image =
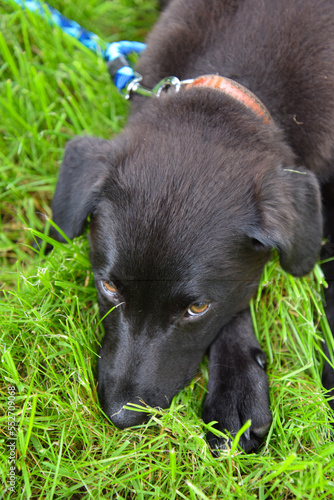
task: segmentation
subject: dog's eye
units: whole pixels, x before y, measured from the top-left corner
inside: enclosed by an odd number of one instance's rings
[[[118,300],[118,295],[116,287],[111,283],[107,281],[102,281],[101,283],[103,291],[106,295],[110,296],[110,298],[114,300]]]
[[[209,309],[210,308],[210,304],[209,302],[199,301],[201,302],[196,302],[190,305],[187,310],[187,315],[190,317],[196,317],[204,315]]]

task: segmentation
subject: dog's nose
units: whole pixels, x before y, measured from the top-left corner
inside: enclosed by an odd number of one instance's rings
[[[110,411],[106,412],[108,416],[114,425],[119,428],[123,429],[134,426],[143,424],[149,420],[150,416],[145,412],[145,408],[143,406],[143,411],[138,411],[138,409],[134,410],[130,410],[123,407],[128,405],[126,404],[124,405],[119,405],[118,407],[119,409],[115,411]]]

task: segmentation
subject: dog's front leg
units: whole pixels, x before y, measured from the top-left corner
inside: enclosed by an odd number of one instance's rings
[[[239,440],[239,445],[247,452],[255,451],[258,447],[269,429],[272,419],[269,407],[268,380],[265,372],[266,364],[266,357],[259,345],[254,335],[250,312],[248,308],[237,316],[223,328],[210,348],[209,361],[209,374],[208,391],[203,410],[203,419],[206,423],[217,421],[216,428],[229,434],[233,437],[247,420],[251,419],[251,425]],[[227,444],[226,440],[209,432],[208,440],[212,449],[225,448]]]

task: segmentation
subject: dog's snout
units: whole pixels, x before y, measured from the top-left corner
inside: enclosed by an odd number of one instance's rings
[[[143,424],[149,420],[149,414],[145,410],[145,406],[141,412],[138,406],[138,402],[136,402],[136,408],[134,411],[124,407],[128,407],[129,403],[114,405],[112,410],[105,411],[111,421],[114,425],[120,429],[124,429],[130,427]]]

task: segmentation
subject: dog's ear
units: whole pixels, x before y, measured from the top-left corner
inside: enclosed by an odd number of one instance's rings
[[[80,137],[72,140],[67,144],[52,204],[53,220],[66,235],[71,239],[82,234],[86,219],[93,209],[98,199],[101,187],[111,167],[111,162],[110,158],[111,150],[111,142],[106,140],[90,137]],[[56,240],[64,241],[63,237],[57,232],[52,230],[52,235]]]
[[[258,186],[256,196],[258,205],[260,222],[251,232],[254,241],[267,249],[272,248],[277,249],[283,269],[295,276],[302,276],[311,271],[319,256],[323,230],[321,199],[319,184],[314,174],[301,167],[295,167],[289,168],[279,167],[276,171],[266,175]]]

